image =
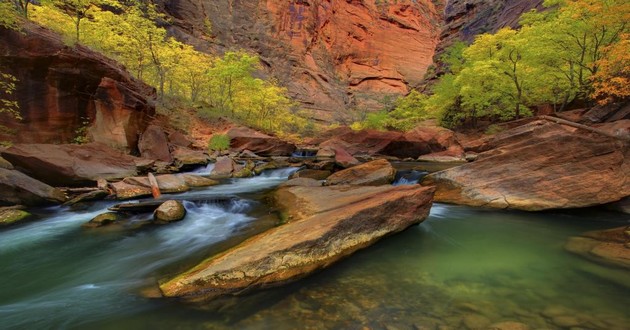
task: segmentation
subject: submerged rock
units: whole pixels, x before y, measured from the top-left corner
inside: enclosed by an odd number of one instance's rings
[[[118,214],[114,212],[108,212],[96,216],[88,222],[82,225],[83,227],[88,228],[94,228],[103,227],[109,225],[110,225],[119,221],[119,214]]]
[[[44,204],[48,204],[55,203],[59,204],[65,202],[67,198],[63,192],[46,184],[15,170],[11,170],[0,168],[0,204],[37,206]]]
[[[384,159],[376,160],[334,173],[326,179],[326,185],[333,185],[346,184],[357,185],[381,185],[390,184],[394,179],[396,171],[390,163]]]
[[[154,212],[154,220],[161,222],[172,222],[181,220],[185,217],[186,213],[186,209],[180,201],[173,200],[169,200],[160,205]]]
[[[624,226],[606,230],[588,232],[578,237],[571,237],[565,245],[566,250],[584,257],[588,259],[604,265],[619,267],[630,269],[630,226]]]
[[[338,186],[334,187],[292,187],[280,189],[286,194],[292,194],[297,202],[290,207],[303,210],[300,218],[251,238],[238,246],[216,257],[209,258],[190,270],[160,285],[161,292],[167,297],[176,297],[189,301],[205,301],[224,295],[235,295],[249,290],[280,285],[303,277],[317,270],[328,266],[362,248],[367,247],[386,235],[398,232],[425,219],[430,209],[433,189],[419,186],[400,186],[362,187]],[[305,212],[302,205],[308,205]]]
[[[517,209],[533,211],[549,209],[586,207],[614,202],[630,195],[630,148],[621,141],[594,133],[579,131],[573,128],[544,121],[537,121],[520,127],[497,134],[496,139],[485,144],[494,146],[494,149],[481,153],[477,161],[429,175],[421,184],[437,186],[436,201],[477,206]]]

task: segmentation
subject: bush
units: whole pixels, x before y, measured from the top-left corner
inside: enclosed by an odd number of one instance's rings
[[[230,146],[230,137],[224,134],[216,134],[212,136],[208,142],[208,147],[209,151],[220,151],[227,150]]]

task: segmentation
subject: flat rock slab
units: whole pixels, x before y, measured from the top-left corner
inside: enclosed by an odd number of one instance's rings
[[[19,205],[36,206],[48,204],[60,204],[66,201],[66,196],[61,190],[52,187],[15,170],[11,170],[0,168],[0,205]]]
[[[574,253],[600,264],[628,269],[630,269],[630,226],[624,226],[606,230],[588,232],[580,236],[570,238],[565,245],[565,249],[570,252]]]
[[[502,133],[495,143],[495,148],[479,154],[479,159],[474,162],[429,175],[421,184],[437,186],[435,200],[441,202],[498,208],[518,209],[532,211],[551,209],[587,207],[614,202],[630,195],[630,148],[621,141],[604,136],[552,123],[538,121]]]
[[[394,179],[396,171],[388,161],[384,159],[379,159],[349,168],[335,173],[326,178],[326,185],[333,185],[346,184],[357,185],[381,185],[390,184]]]
[[[338,186],[336,187],[294,187],[284,188],[299,198],[305,197],[304,203],[309,204],[309,195],[317,195],[318,203],[323,203],[324,196],[328,196],[330,202],[337,201],[340,194],[345,197],[348,203],[329,204],[321,208],[312,207],[309,213],[299,220],[277,227],[253,237],[236,247],[220,255],[208,259],[186,272],[159,285],[163,295],[167,297],[177,297],[190,302],[206,301],[225,295],[234,295],[254,289],[276,286],[302,278],[315,271],[324,268],[362,248],[367,247],[386,235],[398,232],[425,219],[429,212],[434,189],[418,186],[402,186],[362,187]],[[360,198],[351,199],[353,192]],[[303,194],[305,188],[309,192]]]

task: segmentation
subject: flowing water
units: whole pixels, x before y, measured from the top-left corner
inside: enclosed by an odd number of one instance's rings
[[[303,329],[436,329],[443,325],[452,329],[485,328],[491,323],[511,321],[527,324],[533,329],[583,328],[588,329],[630,329],[630,274],[625,271],[601,267],[565,252],[562,247],[567,238],[585,231],[629,224],[629,217],[602,211],[531,213],[492,211],[436,204],[425,223],[385,239],[330,268],[289,286],[265,291],[242,298],[226,299],[208,306],[190,306],[167,300],[142,298],[138,293],[158,280],[185,269],[206,256],[213,254],[275,225],[277,220],[261,201],[265,193],[283,181],[295,168],[265,173],[255,178],[232,180],[228,184],[181,194],[178,198],[195,197],[196,202],[185,202],[189,214],[183,221],[165,226],[110,230],[80,228],[82,224],[102,212],[113,203],[97,203],[80,210],[57,207],[39,210],[42,221],[0,231],[0,329]],[[239,197],[226,204],[199,202],[200,198],[226,195]]]

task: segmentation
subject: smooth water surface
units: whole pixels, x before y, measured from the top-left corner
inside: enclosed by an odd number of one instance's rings
[[[480,210],[459,206],[434,205],[429,219],[419,226],[383,240],[328,269],[287,287],[269,290],[242,298],[228,299],[200,308],[166,300],[144,298],[138,293],[156,282],[252,235],[276,225],[276,219],[268,215],[260,195],[282,182],[294,169],[287,169],[184,194],[177,197],[235,195],[241,197],[228,205],[198,202],[185,204],[189,213],[185,220],[170,225],[132,230],[83,229],[80,225],[106,209],[110,203],[99,203],[80,211],[60,207],[40,210],[47,219],[0,232],[0,329],[215,329],[436,329],[441,325],[454,329],[483,328],[493,323],[511,321],[527,324],[532,329],[584,328],[589,329],[629,329],[630,290],[624,283],[630,283],[629,272],[600,267],[564,251],[563,245],[567,238],[589,230],[615,227],[628,223],[628,218],[618,214],[595,211],[575,213],[527,213]]]

